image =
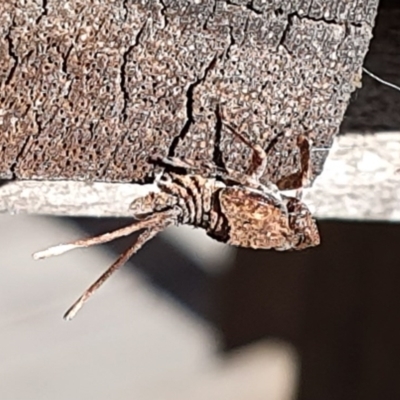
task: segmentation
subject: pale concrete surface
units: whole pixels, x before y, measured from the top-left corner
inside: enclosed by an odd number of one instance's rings
[[[217,355],[218,336],[212,327],[197,319],[169,297],[153,289],[139,273],[121,270],[100,290],[72,322],[64,322],[61,317],[64,311],[99,274],[112,262],[112,258],[101,248],[79,250],[48,260],[35,262],[30,258],[33,252],[53,244],[82,237],[82,233],[52,218],[0,215],[0,400],[29,399],[92,399],[178,400],[182,399],[277,400],[293,399],[298,375],[296,356],[292,348],[284,343],[266,342],[251,346],[224,358]]]
[[[303,199],[317,218],[330,219],[400,221],[400,132],[381,132],[372,135],[348,134],[336,138],[325,164],[323,173],[318,177],[311,188],[304,190]],[[63,181],[56,182],[42,181],[12,181],[0,187],[0,212],[18,213],[23,212],[38,214],[96,216],[131,216],[130,205],[132,201],[150,191],[157,190],[154,185],[144,185]],[[327,150],[317,148],[312,150],[318,152]]]

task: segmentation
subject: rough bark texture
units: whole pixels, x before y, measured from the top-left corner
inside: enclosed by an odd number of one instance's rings
[[[60,2],[52,0],[18,3],[7,0],[0,2],[0,178],[126,182],[150,182],[156,169],[148,161],[150,154],[173,155],[181,158],[209,160],[241,171],[247,166],[249,151],[224,129],[216,105],[222,106],[225,120],[242,130],[267,149],[269,157],[268,170],[263,178],[275,182],[299,169],[296,136],[306,133],[320,150],[312,153],[313,177],[319,174],[344,114],[351,94],[360,84],[362,64],[367,51],[377,7],[377,0],[208,1],[196,2],[174,1],[77,1]]]

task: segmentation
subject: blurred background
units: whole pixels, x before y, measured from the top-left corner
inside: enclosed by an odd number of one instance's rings
[[[298,253],[284,253],[235,249],[211,240],[201,231],[188,228],[170,229],[151,241],[93,297],[73,321],[65,322],[61,316],[83,290],[96,279],[134,239],[128,237],[111,244],[72,252],[52,259],[34,262],[31,253],[55,244],[111,230],[129,223],[129,219],[59,218],[19,215],[0,215],[0,399],[95,399],[177,400],[181,399],[278,400],[311,400],[400,399],[400,354],[399,337],[400,295],[400,225],[389,222],[319,221],[322,239],[321,247]],[[362,89],[355,94],[342,126],[342,132],[400,131],[399,93],[364,76]],[[396,1],[382,1],[370,50],[365,63],[367,68],[384,79],[399,84],[400,58],[399,10]]]
[[[323,244],[318,248],[298,253],[239,250],[215,242],[205,236],[202,231],[184,227],[170,229],[150,242],[91,299],[73,321],[67,322],[62,319],[63,313],[88,285],[96,279],[131,242],[133,238],[125,238],[109,245],[74,251],[59,257],[34,262],[29,255],[50,245],[110,230],[131,222],[124,219],[57,218],[1,215],[0,219],[1,261],[0,300],[0,399],[85,399],[89,398],[104,399],[256,399],[273,400],[306,399],[400,399],[399,371],[399,339],[400,224],[320,221]]]
[[[257,312],[243,309],[248,300],[235,302],[236,294],[227,289],[240,290],[241,277],[227,274],[226,264],[232,260],[232,248],[217,244],[198,230],[171,230],[152,241],[102,288],[72,321],[66,322],[61,318],[65,310],[97,276],[111,264],[120,250],[129,245],[133,238],[124,239],[109,246],[80,250],[41,262],[33,261],[30,256],[35,251],[56,242],[73,240],[91,233],[101,232],[126,224],[129,220],[64,219],[2,215],[0,219],[1,261],[0,300],[0,399],[7,399],[150,399],[291,399],[296,389],[298,374],[297,351],[290,342],[273,334],[240,349],[234,342],[251,343],[245,336],[257,334],[251,321],[258,319]],[[224,335],[232,329],[236,334],[228,339]],[[232,287],[226,278],[237,281]],[[263,301],[260,312],[268,302]],[[230,314],[238,316],[231,320]]]

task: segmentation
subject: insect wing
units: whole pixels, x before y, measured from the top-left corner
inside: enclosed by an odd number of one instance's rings
[[[257,192],[246,188],[238,187],[232,187],[222,190],[220,200],[221,210],[227,220],[229,227],[229,243],[238,246],[245,247],[269,249],[283,246],[290,236],[290,231],[287,217],[281,208],[277,200],[271,195]]]

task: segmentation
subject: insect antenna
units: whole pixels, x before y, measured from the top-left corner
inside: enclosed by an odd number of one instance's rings
[[[110,278],[112,274],[128,261],[130,257],[136,253],[144,244],[155,236],[161,231],[173,222],[171,220],[166,219],[164,222],[150,229],[146,229],[143,233],[140,234],[135,243],[122,254],[118,258],[90,287],[84,291],[84,292],[79,298],[67,311],[64,315],[64,319],[69,320],[73,319],[77,313],[88,299]]]
[[[109,242],[120,237],[127,236],[139,230],[144,230],[138,237],[134,244],[126,251],[93,283],[71,307],[64,315],[64,319],[71,320],[85,303],[103,284],[111,275],[127,262],[130,257],[134,254],[148,241],[160,232],[177,221],[177,213],[172,209],[158,213],[144,220],[136,221],[132,224],[120,229],[94,237],[79,240],[66,244],[61,244],[33,254],[34,259],[41,259],[62,254],[70,250],[77,248],[87,247],[98,244]]]
[[[148,228],[154,226],[155,223],[160,220],[161,214],[157,214],[144,220],[139,220],[128,226],[94,237],[82,239],[69,243],[56,245],[42,251],[36,252],[31,256],[36,260],[43,259],[62,254],[68,251],[79,248],[84,248],[99,244],[106,243],[121,237],[129,235],[139,230]]]

